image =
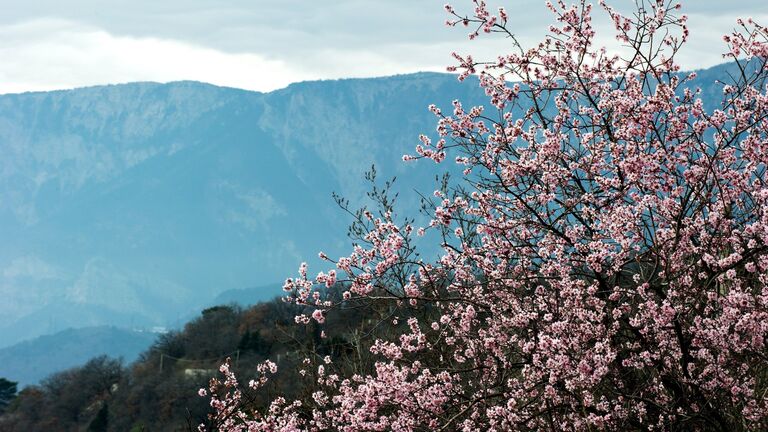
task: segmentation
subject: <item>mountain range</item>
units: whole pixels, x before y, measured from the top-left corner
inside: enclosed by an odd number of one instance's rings
[[[400,176],[399,183],[410,189],[433,190],[434,163],[402,164],[401,155],[412,150],[420,133],[434,130],[434,117],[425,107],[434,102],[446,107],[456,97],[481,101],[478,86],[458,84],[453,76],[427,73],[384,78],[301,83],[267,94],[190,82],[124,84],[63,91],[0,95],[0,235],[0,347],[72,327],[115,325],[123,327],[177,326],[224,291],[271,284],[275,290],[264,294],[265,299],[281,294],[276,283],[296,274],[299,263],[309,261],[314,272],[326,269],[315,257],[320,250],[336,257],[348,249],[345,226],[349,223],[330,196],[334,191],[356,203],[364,203],[363,172],[375,164],[382,177]],[[418,199],[414,195],[403,205],[414,207]]]
[[[105,326],[128,328],[177,327],[203,307],[243,295],[254,301],[280,295],[279,281],[295,275],[300,262],[309,261],[311,271],[327,270],[316,258],[320,250],[335,258],[349,250],[346,227],[350,221],[330,197],[335,191],[354,204],[365,204],[364,172],[374,163],[381,178],[398,177],[401,205],[413,214],[419,203],[415,190],[429,193],[435,186],[436,165],[428,161],[402,163],[402,154],[412,152],[420,133],[432,133],[436,119],[426,108],[432,102],[449,112],[453,98],[472,106],[486,101],[474,78],[460,84],[452,74],[419,73],[401,76],[299,83],[274,92],[260,93],[193,82],[119,84],[62,91],[0,95],[0,218],[0,347],[69,328]],[[719,98],[714,78],[724,78],[733,65],[724,65],[698,72],[706,104],[712,106]]]

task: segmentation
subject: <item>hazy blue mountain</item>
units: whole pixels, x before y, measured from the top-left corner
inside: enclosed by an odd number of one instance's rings
[[[326,269],[315,258],[320,249],[335,257],[349,250],[345,231],[349,221],[329,197],[335,191],[359,203],[367,190],[361,174],[375,162],[382,179],[397,175],[405,191],[415,189],[429,193],[434,187],[435,164],[428,161],[404,164],[401,155],[412,152],[420,133],[435,131],[435,118],[425,108],[432,102],[450,111],[450,102],[457,97],[468,105],[486,102],[475,80],[459,83],[451,75],[423,73],[385,78],[308,82],[265,94],[190,82],[164,84],[140,83],[0,96],[0,239],[0,347],[63,328],[109,324],[123,326],[174,326],[225,291],[265,285],[264,299],[280,294],[278,282],[296,274],[299,262],[308,261],[312,272]],[[413,212],[419,197],[403,193],[402,205]],[[724,75],[726,65],[700,73],[708,78]],[[704,94],[716,96],[716,87],[708,86]]]
[[[69,329],[50,335],[43,336],[0,349],[0,376],[18,382],[20,386],[35,384],[52,373],[83,364],[91,358],[105,354],[115,358],[121,358],[127,363],[136,359],[138,355],[149,347],[158,334],[120,329],[108,326],[100,326],[75,329]]]
[[[330,197],[333,190],[359,202],[365,191],[361,174],[375,162],[382,177],[400,176],[402,185],[431,190],[435,164],[403,165],[401,155],[412,150],[421,132],[434,130],[434,117],[425,109],[432,101],[447,106],[455,96],[479,95],[476,86],[459,85],[451,75],[420,74],[377,79],[301,83],[267,95],[191,82],[165,84],[141,83],[52,92],[0,96],[0,236],[0,296],[0,347],[67,327],[104,324],[149,326],[181,324],[180,320],[224,291],[268,284],[295,275],[300,261],[315,262],[320,249],[335,256],[347,250],[346,219]],[[264,298],[281,294],[278,288]]]

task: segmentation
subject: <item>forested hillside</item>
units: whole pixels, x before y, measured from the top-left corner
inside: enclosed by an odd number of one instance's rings
[[[0,430],[7,431],[59,430],[64,431],[164,431],[183,430],[208,421],[209,399],[198,396],[198,390],[207,387],[210,378],[219,375],[218,368],[228,357],[234,370],[242,377],[257,377],[256,364],[270,358],[278,364],[280,371],[265,391],[247,395],[255,407],[263,406],[277,394],[290,398],[311,397],[317,366],[324,364],[326,357],[342,368],[346,360],[350,367],[365,367],[371,355],[367,346],[361,344],[364,335],[394,331],[402,325],[403,311],[389,308],[378,308],[374,303],[351,305],[329,317],[323,328],[331,337],[324,337],[318,325],[295,326],[295,315],[302,312],[299,306],[277,299],[245,308],[234,305],[224,305],[208,308],[181,330],[163,335],[133,363],[127,365],[107,356],[97,357],[80,366],[51,375],[39,384],[22,389],[0,418]],[[341,290],[337,287],[325,293],[330,298],[338,298]],[[298,373],[302,368],[309,372],[304,377]]]

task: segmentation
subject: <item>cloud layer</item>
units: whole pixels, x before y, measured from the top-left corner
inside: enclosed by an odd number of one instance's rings
[[[504,39],[469,44],[463,29],[448,29],[443,24],[446,16],[439,2],[423,0],[392,0],[385,2],[358,0],[323,2],[304,0],[189,0],[185,1],[115,0],[107,7],[97,0],[33,0],[15,4],[0,16],[0,93],[69,88],[98,84],[140,81],[198,80],[220,85],[263,91],[269,91],[301,80],[377,76],[426,70],[439,71],[451,62],[451,50],[493,55],[504,49]],[[688,1],[683,6],[689,15],[693,36],[691,44],[680,54],[679,61],[688,69],[707,67],[722,62],[720,36],[733,28],[738,16],[751,16],[766,21],[768,8],[762,0],[743,0],[734,4],[709,0]],[[512,26],[523,41],[533,42],[539,38],[550,19],[540,0],[519,0],[513,5],[503,2],[491,2],[493,7],[504,3],[512,12]],[[457,9],[468,9],[471,5],[457,2]]]

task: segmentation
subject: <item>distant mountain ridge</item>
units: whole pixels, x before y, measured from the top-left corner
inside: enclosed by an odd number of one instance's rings
[[[136,360],[139,354],[148,349],[158,334],[147,331],[126,330],[110,326],[98,326],[66,330],[19,343],[10,347],[0,349],[0,376],[18,382],[21,387],[32,384],[36,384],[42,379],[56,372],[80,365],[92,358],[101,355],[107,355],[113,358],[122,358],[127,364]]]
[[[425,108],[431,102],[446,104],[459,93],[479,94],[477,87],[458,84],[452,75],[420,74],[379,79],[303,83],[266,94],[190,82],[112,85],[73,90],[0,96],[0,220],[0,294],[0,347],[71,326],[111,324],[172,325],[222,291],[278,281],[293,275],[302,260],[317,264],[316,255],[321,249],[333,255],[344,252],[346,222],[329,195],[334,191],[359,202],[363,196],[362,173],[375,162],[382,177],[401,176],[403,185],[432,187],[432,165],[406,166],[399,159],[413,148],[419,133],[434,129],[434,118]]]
[[[470,105],[487,102],[475,79],[461,84],[450,74],[421,73],[394,77],[299,83],[270,93],[259,93],[192,82],[123,84],[63,91],[0,95],[0,238],[0,296],[0,347],[69,327],[102,325],[173,326],[224,291],[262,285],[294,275],[300,262],[309,261],[311,271],[326,270],[316,257],[320,249],[334,257],[347,251],[346,220],[329,196],[335,191],[361,204],[366,190],[361,174],[375,162],[382,179],[397,176],[402,190],[432,191],[437,168],[429,161],[403,164],[400,156],[412,152],[420,134],[435,130],[435,117],[425,109],[432,102],[449,111],[453,98]],[[731,67],[726,65],[700,72],[699,79],[708,83]],[[401,205],[416,209],[418,196],[403,193]],[[704,93],[715,99],[717,89],[709,84]],[[264,293],[266,299],[281,293]]]

